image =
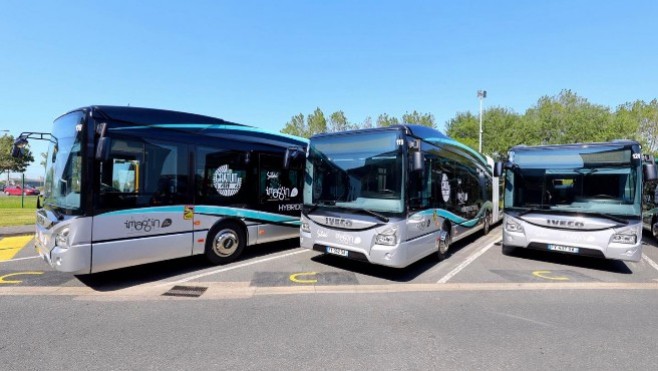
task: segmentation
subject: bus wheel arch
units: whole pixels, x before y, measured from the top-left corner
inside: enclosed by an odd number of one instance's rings
[[[654,238],[658,238],[658,218],[655,214],[652,218],[651,225],[651,231],[652,235]]]
[[[439,261],[445,260],[449,255],[449,250],[451,243],[451,226],[450,222],[446,220],[443,224],[438,237],[436,245],[437,245],[437,256]]]
[[[242,253],[247,243],[247,237],[246,228],[243,223],[236,220],[229,219],[217,222],[210,230],[206,240],[205,255],[209,262],[215,265],[226,264],[235,261]]]

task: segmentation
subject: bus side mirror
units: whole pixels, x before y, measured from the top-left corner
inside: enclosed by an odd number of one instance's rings
[[[504,166],[502,162],[497,162],[494,164],[494,168],[493,171],[494,177],[499,177],[502,175]]]
[[[24,153],[24,149],[28,144],[28,142],[23,132],[14,142],[12,147],[12,151],[11,153],[12,157],[17,158],[22,157]]]
[[[98,143],[96,154],[96,159],[101,161],[105,161],[109,160],[110,156],[111,144],[111,138],[107,137],[103,137],[99,138]]]
[[[420,171],[424,170],[424,159],[423,152],[421,151],[414,151],[412,155],[412,171]]]
[[[11,155],[13,158],[17,158],[22,157],[22,153],[23,155],[21,148],[14,144],[12,147]]]
[[[657,175],[656,165],[652,163],[645,163],[644,165],[643,163],[644,180],[647,181],[652,181],[658,179],[658,173]]]

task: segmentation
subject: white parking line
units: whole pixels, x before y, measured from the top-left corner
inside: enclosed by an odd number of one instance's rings
[[[445,284],[453,277],[487,251],[496,243],[496,240],[480,250],[471,255],[454,269],[447,274],[438,281],[436,282],[439,284]]]
[[[643,259],[652,267],[658,271],[658,263],[655,262],[646,255],[644,254],[642,254],[642,259]]]
[[[176,281],[171,282],[167,282],[154,286],[157,287],[167,286],[188,282],[200,278],[233,270],[253,265],[286,257],[306,252],[313,251],[308,249],[300,249],[302,250],[295,251],[281,255],[279,255],[262,259],[248,262],[212,271],[181,279]]]
[[[40,256],[36,255],[38,256],[33,256],[29,257],[19,258],[2,261],[0,261],[0,263],[6,263],[19,261],[23,260],[27,260],[31,259],[40,258]]]

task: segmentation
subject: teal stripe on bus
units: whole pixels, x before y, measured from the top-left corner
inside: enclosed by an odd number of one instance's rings
[[[491,210],[492,204],[490,201],[487,201],[479,211],[475,218],[469,220],[461,217],[447,210],[443,209],[430,209],[419,212],[413,215],[432,216],[435,214],[440,217],[448,220],[456,224],[470,228],[475,226],[479,222],[485,211]]]
[[[286,215],[246,209],[228,207],[214,206],[195,206],[195,213],[234,217],[273,223],[281,223],[295,225],[300,225],[300,218]]]
[[[98,216],[126,215],[130,215],[148,213],[162,213],[166,212],[173,213],[184,213],[184,206],[161,206],[159,207],[149,207],[121,210],[104,213]]]
[[[129,127],[114,128],[111,130],[119,130],[123,131],[128,130],[135,130],[153,128],[178,129],[204,129],[227,130],[239,131],[253,133],[266,134],[290,139],[308,144],[308,139],[287,134],[274,132],[248,126],[214,124],[154,124],[152,125],[128,126]]]
[[[301,224],[299,217],[295,217],[279,214],[253,210],[229,207],[213,206],[194,206],[194,213],[241,218],[264,222],[297,225]],[[122,210],[110,212],[99,215],[100,216],[133,215],[159,213],[184,213],[184,206],[163,206],[161,207],[150,207]]]

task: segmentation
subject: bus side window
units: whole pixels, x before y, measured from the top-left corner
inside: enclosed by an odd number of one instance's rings
[[[156,141],[147,141],[131,139],[113,139],[110,159],[101,165],[100,181],[99,206],[101,210],[114,210],[147,206],[168,205],[187,202],[187,147],[183,145]]]

